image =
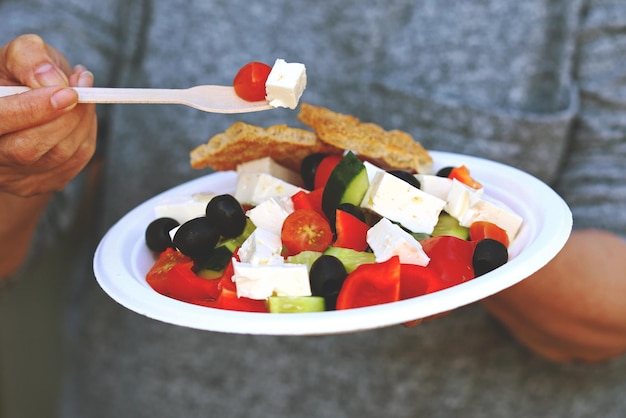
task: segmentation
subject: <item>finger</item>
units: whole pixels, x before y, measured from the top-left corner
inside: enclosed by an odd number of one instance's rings
[[[62,162],[85,140],[95,141],[97,123],[94,109],[95,105],[81,105],[72,111],[41,126],[22,130],[11,134],[0,137],[0,164],[15,167],[24,166],[33,172],[39,170],[49,170]]]
[[[53,169],[39,172],[33,172],[24,168],[16,170],[3,170],[0,165],[0,188],[5,191],[23,197],[28,197],[61,190],[86,166],[95,152],[96,145],[95,140],[95,128],[94,131],[94,140],[90,140],[84,141],[75,149],[74,153],[67,158],[63,162]]]
[[[1,51],[0,68],[8,78],[12,78],[17,82],[33,88],[48,86],[69,86],[68,76],[70,69],[67,60],[54,48],[46,44],[41,37],[34,35],[22,35],[4,46]]]
[[[37,166],[48,168],[54,168],[62,164],[68,159],[86,155],[77,153],[79,150],[84,149],[92,150],[92,152],[87,154],[90,159],[95,149],[97,125],[97,120],[94,113],[91,118],[80,119],[84,122],[78,125],[71,133],[67,135],[65,139],[52,148],[40,158],[36,165]]]
[[[46,123],[60,116],[66,112],[74,108],[78,102],[78,95],[72,88],[51,88],[36,89],[24,93],[0,98],[0,135],[21,130]]]
[[[94,78],[93,73],[87,70],[87,68],[81,65],[76,65],[69,77],[70,86],[77,87],[93,87],[94,83]]]
[[[408,321],[403,323],[402,325],[406,328],[413,328],[419,325],[423,322],[423,319],[415,319],[417,320]]]

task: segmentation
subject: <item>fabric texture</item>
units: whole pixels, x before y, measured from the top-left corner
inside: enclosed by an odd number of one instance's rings
[[[95,74],[98,86],[180,88],[203,84],[230,84],[236,71],[249,60],[271,63],[277,58],[306,63],[309,83],[302,100],[396,129],[405,130],[430,149],[478,155],[518,167],[546,181],[571,204],[576,228],[601,227],[626,236],[625,185],[626,127],[626,5],[608,1],[485,0],[470,2],[456,0],[295,2],[283,0],[247,1],[18,1],[0,1],[4,23],[0,33],[4,40],[28,31],[39,33],[76,63],[86,64]],[[145,318],[114,303],[98,286],[91,271],[92,250],[106,230],[130,209],[159,192],[209,172],[190,169],[188,152],[237,120],[266,126],[279,123],[300,126],[294,111],[283,109],[247,115],[210,115],[182,106],[139,105],[99,106],[100,129],[98,154],[103,160],[101,188],[92,227],[74,237],[90,244],[77,254],[65,327],[68,359],[61,413],[63,417],[144,417],[199,416],[256,417],[305,415],[309,417],[498,417],[621,417],[626,409],[626,358],[598,365],[556,364],[540,359],[516,343],[478,304],[458,309],[446,317],[409,330],[397,327],[345,335],[310,337],[275,337],[210,333],[172,326]],[[61,206],[51,207],[52,219]]]

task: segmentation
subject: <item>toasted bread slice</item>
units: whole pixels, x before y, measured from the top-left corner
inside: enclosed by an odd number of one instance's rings
[[[432,158],[419,142],[415,141],[410,134],[397,130],[386,131],[381,127],[372,123],[363,123],[354,116],[337,113],[325,108],[311,105],[306,103],[301,103],[298,119],[314,130],[322,141],[339,148],[351,150],[368,157],[381,160],[390,166],[400,169],[414,170],[419,173],[429,173],[432,169]]]
[[[190,153],[191,166],[196,169],[210,167],[219,171],[233,170],[241,163],[265,157],[270,157],[278,163],[299,173],[302,159],[312,153],[320,152],[329,153],[340,153],[341,150],[319,140],[314,132],[303,129],[289,127],[285,125],[276,125],[268,128],[264,128],[240,122],[236,122],[225,131],[212,137],[207,144],[200,145]]]

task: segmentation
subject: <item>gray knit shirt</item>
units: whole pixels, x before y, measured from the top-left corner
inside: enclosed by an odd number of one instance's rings
[[[599,227],[626,234],[626,4],[607,1],[553,0],[291,1],[287,0],[149,1],[16,0],[0,2],[2,44],[19,33],[38,32],[75,62],[85,64],[94,72],[98,86],[182,88],[200,84],[229,84],[235,72],[248,61],[272,62],[277,58],[306,63],[309,82],[303,100],[410,133],[428,148],[477,155],[509,164],[534,174],[555,188],[571,206],[576,228]],[[116,304],[98,288],[90,268],[93,247],[108,227],[136,205],[159,192],[205,173],[190,169],[188,152],[239,119],[264,126],[280,123],[298,126],[295,111],[281,110],[241,116],[207,114],[181,106],[141,105],[100,106],[99,156],[103,157],[102,188],[86,227],[64,239],[77,241],[65,330],[69,359],[62,403],[63,417],[418,417],[623,417],[626,410],[626,358],[595,366],[554,364],[534,356],[508,336],[478,304],[461,308],[446,317],[411,330],[396,327],[345,335],[313,337],[274,337],[210,333],[172,326],[145,318]],[[46,219],[53,224],[60,215],[71,230],[82,183],[78,181],[57,199]]]

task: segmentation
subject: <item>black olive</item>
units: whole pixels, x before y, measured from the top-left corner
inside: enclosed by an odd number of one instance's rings
[[[505,264],[508,260],[508,251],[505,245],[498,241],[493,239],[486,238],[477,243],[474,252],[472,262],[476,278],[477,277],[489,272]]]
[[[415,176],[408,172],[403,170],[389,170],[388,173],[393,175],[401,179],[415,187],[419,189],[421,185]]]
[[[207,217],[199,217],[190,220],[182,224],[175,234],[173,240],[173,244],[184,254],[195,259],[201,259],[207,257],[211,254],[219,240],[220,234],[218,228],[208,221]]]
[[[314,181],[316,172],[318,167],[320,163],[328,154],[320,153],[314,153],[307,156],[302,160],[300,170],[301,177],[306,188],[310,190],[314,190]]]
[[[338,209],[348,213],[354,216],[359,219],[363,222],[365,222],[365,217],[364,213],[361,208],[353,204],[349,203],[342,203],[336,208]]]
[[[436,175],[440,177],[443,177],[448,178],[450,174],[454,167],[450,166],[446,167],[444,167],[437,171]]]
[[[312,265],[310,271],[310,279],[312,296],[320,296],[325,298],[326,306],[326,310],[334,310],[338,293],[347,275],[346,269],[341,261],[336,257],[329,255],[321,255]]]
[[[161,252],[168,248],[173,246],[171,238],[169,234],[170,231],[180,224],[174,218],[164,217],[163,218],[159,218],[151,222],[146,229],[145,234],[145,238],[146,244],[150,250],[157,252]]]
[[[245,213],[239,202],[231,195],[224,194],[212,198],[207,205],[206,210],[206,216],[208,220],[218,228],[221,236],[228,238],[234,238],[242,234],[246,225],[246,218]]]

